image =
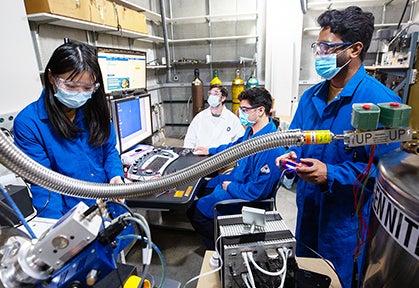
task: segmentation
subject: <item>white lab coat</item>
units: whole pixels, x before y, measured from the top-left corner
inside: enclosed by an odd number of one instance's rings
[[[188,128],[184,142],[184,147],[189,148],[193,148],[197,146],[212,147],[217,147],[223,144],[227,144],[235,141],[243,135],[245,130],[241,124],[239,118],[224,106],[221,114],[218,118],[212,115],[209,107],[197,114],[193,119]]]

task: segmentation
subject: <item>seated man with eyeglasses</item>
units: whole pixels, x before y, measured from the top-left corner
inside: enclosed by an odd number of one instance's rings
[[[206,188],[213,189],[211,193],[196,200],[188,210],[187,215],[193,227],[201,236],[207,248],[211,250],[215,249],[214,236],[214,225],[213,212],[215,204],[220,201],[230,199],[242,199],[252,201],[269,198],[275,185],[280,177],[281,173],[277,168],[275,164],[275,158],[284,153],[286,149],[282,147],[260,152],[242,159],[238,161],[238,165],[232,170],[230,174],[222,174],[210,180],[207,184]],[[245,141],[251,138],[277,131],[277,127],[268,115],[271,110],[272,104],[272,98],[270,93],[266,89],[259,87],[254,87],[244,91],[239,95],[240,105],[239,114],[242,125],[247,127],[244,135],[236,141],[231,143],[212,148],[200,146],[195,148],[194,153],[200,155],[211,155],[222,151],[232,146]]]

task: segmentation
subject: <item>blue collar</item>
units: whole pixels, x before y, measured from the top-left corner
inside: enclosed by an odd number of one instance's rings
[[[46,103],[45,99],[46,95],[45,89],[44,88],[41,94],[41,95],[36,104],[37,105],[37,109],[40,120],[48,120],[49,118],[48,114],[46,110]],[[77,109],[75,119],[73,123],[79,123],[83,118],[84,120],[82,109]]]
[[[250,132],[252,131],[251,128],[252,127],[247,127],[245,134],[247,137],[247,139],[263,135],[269,133],[277,131],[277,128],[272,119],[270,117],[270,120],[268,124],[267,124],[260,130],[256,133],[252,135],[249,137]]]

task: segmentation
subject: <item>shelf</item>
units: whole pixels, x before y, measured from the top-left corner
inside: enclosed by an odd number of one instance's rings
[[[242,65],[243,63],[247,63],[256,64],[256,60],[252,60],[224,60],[208,62],[204,62],[204,60],[195,60],[200,62],[172,62],[171,65],[174,66],[186,66],[190,65],[192,66],[196,65],[195,66],[201,65],[199,66],[206,65],[216,65],[220,66],[225,65]]]
[[[168,19],[167,21],[168,23],[179,24],[188,24],[205,23],[209,21],[214,22],[222,22],[241,21],[245,21],[256,20],[257,18],[257,13],[245,13],[241,14],[236,14],[214,15],[193,16],[189,17],[183,17]]]
[[[310,79],[306,80],[299,80],[299,83],[297,84],[302,85],[314,85],[322,81],[321,79],[319,80],[313,79]]]
[[[396,23],[383,23],[381,24],[374,24],[374,28],[377,29],[387,28],[392,27],[396,27],[400,24]],[[307,27],[302,30],[305,32],[319,31],[321,26],[314,26],[312,27]],[[407,23],[401,23],[401,25],[407,25]]]
[[[365,69],[368,70],[404,70],[409,69],[409,65],[407,64],[405,65],[387,65],[383,66],[379,65],[375,66],[365,66]]]
[[[150,69],[166,69],[167,67],[167,65],[147,65],[147,67],[145,68]]]
[[[197,42],[216,41],[232,41],[237,40],[252,39],[252,38],[256,39],[260,36],[256,35],[244,35],[242,36],[234,36],[214,37],[197,38],[183,39],[169,39],[169,43],[180,43]]]
[[[318,0],[316,1],[308,1],[308,9],[311,10],[318,10],[323,11],[333,9],[342,9],[347,7],[348,6],[348,2],[347,1],[337,0]],[[351,5],[359,6],[359,7],[363,8],[370,7],[385,6],[394,1],[382,0],[352,0]],[[398,3],[394,4],[392,5],[398,5],[396,4]]]
[[[27,15],[28,20],[40,24],[44,23],[53,25],[90,31],[104,33],[112,35],[130,38],[140,41],[143,41],[157,43],[163,43],[164,41],[163,37],[155,36],[127,30],[120,30],[114,27],[95,23],[48,13],[39,13]],[[169,43],[184,43],[195,42],[218,41],[229,41],[249,39],[257,39],[259,35],[244,35],[242,36],[235,36],[213,37],[183,39],[168,39]]]
[[[159,88],[187,88],[192,87],[191,84],[191,82],[167,82],[169,83],[165,83],[159,84]],[[231,81],[223,81],[223,86],[226,87],[231,87],[232,83],[232,79]],[[263,87],[265,86],[265,82],[264,81],[260,81],[259,83],[259,87]],[[204,87],[208,87],[210,86],[210,82],[204,82],[203,85]],[[152,87],[155,88],[157,87]]]
[[[164,38],[155,36],[127,30],[119,30],[118,28],[86,21],[75,19],[53,14],[47,13],[38,13],[34,14],[27,15],[28,20],[40,24],[44,23],[54,25],[78,29],[109,34],[119,36],[130,38],[140,41],[143,41],[157,43],[164,43]]]

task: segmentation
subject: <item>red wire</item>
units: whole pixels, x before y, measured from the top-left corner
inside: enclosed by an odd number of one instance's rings
[[[357,214],[358,219],[359,223],[357,235],[358,235],[357,245],[354,254],[357,256],[362,245],[366,242],[367,238],[368,225],[362,214],[362,207],[364,203],[364,195],[359,195],[360,189],[362,192],[362,185],[366,185],[366,181],[368,180],[371,168],[373,163],[376,146],[374,144],[371,148],[370,156],[367,165],[361,173],[357,177],[355,181],[353,189],[354,197],[354,207]]]

